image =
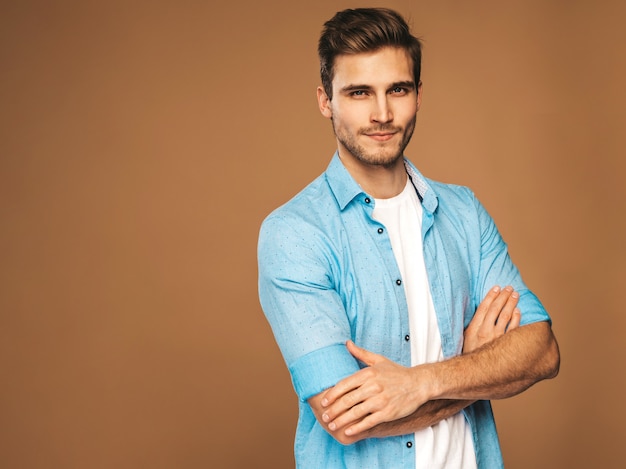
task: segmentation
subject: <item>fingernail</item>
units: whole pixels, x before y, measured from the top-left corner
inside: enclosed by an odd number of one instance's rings
[[[324,422],[328,422],[329,421],[329,417],[325,412],[322,416],[322,417],[324,421]]]
[[[328,404],[328,400],[327,398],[323,398],[321,402],[322,407],[323,406],[327,406]]]
[[[512,291],[511,297],[516,298],[520,297],[519,296],[519,293],[515,291],[513,293]]]
[[[498,286],[494,286],[492,289],[493,292],[498,293],[500,291],[500,287]]]
[[[336,429],[336,425],[334,422],[329,424],[329,428],[330,430],[334,430]]]
[[[514,290],[513,289],[511,286],[507,286],[506,285],[505,290],[510,291]]]
[[[351,430],[350,428],[346,430],[345,433],[345,434],[349,436],[350,435],[353,433],[352,428]]]

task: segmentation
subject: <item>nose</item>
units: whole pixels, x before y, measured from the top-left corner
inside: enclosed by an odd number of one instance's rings
[[[387,95],[386,94],[377,98],[374,103],[374,109],[372,110],[371,121],[378,123],[387,123],[393,121],[393,114],[391,108],[389,104]]]

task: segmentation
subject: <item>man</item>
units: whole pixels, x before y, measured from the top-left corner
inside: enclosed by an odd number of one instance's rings
[[[522,281],[493,222],[469,189],[428,180],[403,155],[412,135],[423,92],[420,80],[421,46],[399,14],[387,9],[358,9],[339,12],[326,23],[319,42],[322,82],[316,93],[321,113],[331,120],[338,148],[326,172],[264,221],[259,238],[259,289],[261,303],[287,364],[301,404],[295,446],[298,468],[502,468],[502,459],[489,399],[511,397],[538,381],[557,375],[560,357],[547,312]]]

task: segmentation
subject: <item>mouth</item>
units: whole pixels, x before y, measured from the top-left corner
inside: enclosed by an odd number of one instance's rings
[[[395,136],[396,132],[375,132],[373,133],[365,133],[366,136],[376,141],[380,142],[384,142],[389,140]]]

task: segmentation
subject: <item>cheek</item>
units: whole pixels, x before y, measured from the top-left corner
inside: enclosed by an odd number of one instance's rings
[[[418,109],[417,104],[408,106],[404,106],[398,109],[396,114],[396,118],[400,118],[402,120],[407,123],[414,119],[415,119]]]
[[[358,128],[363,125],[367,125],[367,114],[365,109],[361,109],[357,107],[353,107],[348,110],[342,109],[341,111],[337,110],[332,114],[334,118],[336,123],[342,127],[348,129],[353,129]]]

